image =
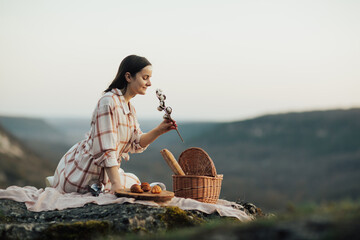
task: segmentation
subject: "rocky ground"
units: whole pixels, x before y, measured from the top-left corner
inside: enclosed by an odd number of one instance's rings
[[[136,204],[114,204],[101,206],[94,204],[88,204],[81,208],[67,209],[59,211],[35,212],[28,211],[24,203],[15,202],[11,200],[0,199],[0,239],[96,239],[102,236],[123,236],[130,233],[138,235],[151,234],[169,231],[175,229],[197,226],[216,219],[224,219],[216,213],[210,215],[197,211],[184,211],[176,207],[155,207]],[[243,210],[249,214],[254,216],[261,215],[261,210],[248,203],[243,205]],[[234,219],[231,221],[239,221]]]
[[[0,204],[0,239],[135,239],[192,239],[196,240],[207,239],[273,239],[290,240],[303,239],[308,240],[319,239],[360,239],[358,232],[360,228],[360,201],[344,201],[335,203],[319,205],[306,205],[299,207],[289,206],[286,212],[275,214],[263,214],[260,209],[250,203],[241,203],[244,211],[256,218],[253,222],[241,223],[237,219],[220,217],[217,213],[208,215],[198,211],[184,211],[175,207],[154,207],[135,204],[114,204],[101,206],[93,204],[89,204],[81,208],[69,209],[59,211],[37,212],[29,212],[23,203],[1,199]]]

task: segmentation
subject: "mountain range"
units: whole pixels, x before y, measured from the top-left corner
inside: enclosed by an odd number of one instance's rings
[[[232,200],[250,201],[266,210],[278,210],[290,203],[319,202],[350,198],[355,199],[360,197],[360,134],[360,108],[355,109],[300,112],[267,115],[247,120],[220,123],[210,122],[178,122],[180,133],[186,142],[182,143],[176,132],[172,131],[159,137],[148,149],[141,154],[132,154],[129,162],[122,161],[122,167],[125,171],[135,173],[143,181],[162,181],[170,190],[172,185],[172,172],[160,155],[160,150],[166,148],[172,152],[176,158],[185,150],[190,147],[201,147],[210,155],[216,167],[218,174],[224,174],[224,179],[222,185],[221,198]],[[53,167],[71,146],[81,139],[89,128],[89,120],[55,119],[41,119],[15,118],[2,116],[0,122],[6,132],[16,137],[20,149],[30,149],[46,162]],[[144,133],[156,126],[160,121],[140,121]],[[29,166],[20,165],[19,169],[25,169]],[[4,158],[1,154],[1,163]]]

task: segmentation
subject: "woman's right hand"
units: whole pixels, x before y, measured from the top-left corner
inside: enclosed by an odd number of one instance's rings
[[[113,166],[111,167],[105,167],[106,174],[107,174],[110,180],[111,184],[111,186],[110,193],[114,194],[116,190],[124,189],[123,188],[123,187],[120,180],[120,176],[118,170],[118,166]]]
[[[114,194],[117,190],[121,190],[124,189],[122,185],[120,183],[116,184],[117,183],[113,184],[112,183],[110,193]]]

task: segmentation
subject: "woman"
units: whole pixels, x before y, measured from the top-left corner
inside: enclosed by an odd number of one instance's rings
[[[104,186],[105,191],[111,191],[112,193],[117,190],[125,187],[125,181],[130,181],[133,179],[138,182],[137,176],[124,174],[120,167],[121,159],[129,160],[128,152],[133,153],[139,153],[144,151],[148,145],[161,135],[173,129],[178,128],[175,121],[164,120],[160,125],[147,133],[142,133],[139,127],[134,107],[130,104],[130,100],[138,94],[145,95],[147,88],[151,86],[152,65],[146,58],[134,55],[130,55],[121,62],[117,75],[98,102],[93,114],[91,124],[91,128],[86,138],[73,146],[61,159],[56,169],[53,181],[52,186],[62,192],[77,192],[84,193],[88,191],[88,186],[95,183]]]

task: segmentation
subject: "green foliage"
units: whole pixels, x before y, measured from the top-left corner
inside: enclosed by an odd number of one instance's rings
[[[317,215],[327,215],[335,219],[345,218],[350,219],[356,218],[360,218],[360,199],[356,200],[347,199],[343,199],[338,201],[330,201],[318,204],[312,202],[304,203],[298,205],[294,205],[290,208],[283,212],[283,216],[287,216],[287,215],[292,217],[296,216]]]
[[[167,224],[168,228],[171,229],[181,228],[185,227],[194,226],[198,225],[204,222],[204,220],[190,213],[180,209],[179,207],[166,207],[166,212],[160,216],[162,221]]]

